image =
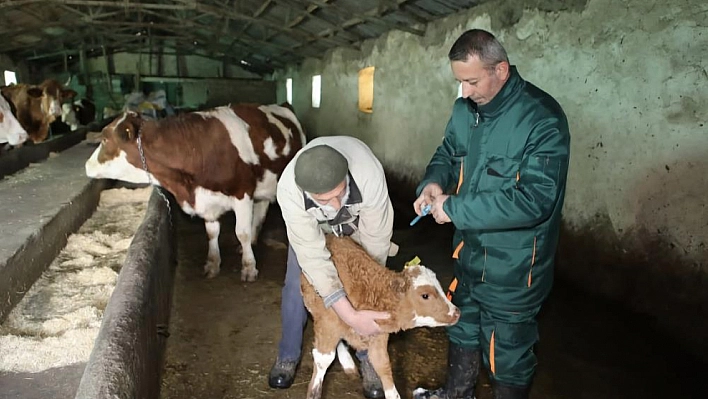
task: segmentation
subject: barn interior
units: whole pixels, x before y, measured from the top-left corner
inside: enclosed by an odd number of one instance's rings
[[[55,79],[77,94],[68,101],[89,100],[96,106],[90,121],[75,130],[54,123],[46,141],[0,151],[0,233],[9,238],[0,248],[0,299],[15,306],[56,255],[60,243],[95,209],[99,192],[124,185],[86,178],[83,166],[98,142],[92,136],[127,108],[158,118],[235,103],[290,103],[309,138],[342,134],[359,138],[371,148],[384,167],[396,215],[393,240],[402,249],[387,265],[398,270],[415,255],[433,267],[444,287],[452,279],[452,225],[438,225],[428,218],[410,228],[416,187],[441,140],[460,87],[451,72],[447,54],[454,40],[467,29],[480,28],[496,34],[523,78],[552,95],[563,107],[571,128],[571,155],[553,290],[540,316],[539,366],[530,398],[705,398],[708,393],[708,323],[708,211],[706,207],[708,132],[708,6],[703,0],[552,0],[540,1],[498,0],[10,0],[0,2],[0,64],[5,86]],[[98,306],[98,312],[118,316],[120,304],[136,300],[138,290],[117,292],[137,275],[157,273],[146,286],[148,311],[127,317],[141,332],[105,342],[122,324],[103,323],[90,356],[43,370],[0,370],[0,398],[96,398],[114,389],[130,397],[173,398],[291,398],[304,396],[312,369],[310,324],[307,329],[303,361],[292,389],[270,390],[266,377],[277,352],[287,239],[278,204],[272,205],[255,251],[261,273],[256,282],[240,282],[240,258],[232,214],[224,216],[221,237],[223,272],[212,280],[201,276],[208,245],[202,221],[185,215],[169,194],[152,193],[144,222],[135,237],[157,236],[155,246],[133,241],[134,255],[127,256],[112,302]],[[433,387],[444,382],[447,340],[443,329],[418,329],[392,336],[390,347],[394,376],[402,398],[418,386]],[[362,398],[360,383],[334,365],[326,380],[324,397]],[[143,340],[136,353],[155,355],[126,367],[121,364]],[[484,374],[476,398],[493,398],[488,379]],[[4,322],[12,306],[1,305],[0,322]]]

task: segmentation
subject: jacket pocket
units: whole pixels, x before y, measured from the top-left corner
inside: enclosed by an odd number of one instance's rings
[[[479,180],[477,191],[482,192],[487,192],[496,191],[515,186],[518,178],[521,160],[507,157],[502,155],[494,154],[490,154],[487,158]]]
[[[481,241],[485,255],[483,281],[498,286],[519,288],[524,287],[530,288],[533,284],[533,269],[538,260],[538,250],[545,238],[528,231],[501,231],[482,234]]]

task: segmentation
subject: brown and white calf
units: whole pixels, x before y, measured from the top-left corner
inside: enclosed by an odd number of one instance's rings
[[[86,172],[89,177],[116,179],[136,183],[150,183],[161,186],[173,194],[184,212],[204,219],[209,240],[208,258],[203,270],[209,278],[219,274],[221,261],[218,240],[220,229],[219,217],[230,210],[236,214],[235,232],[242,248],[242,264],[241,277],[243,281],[254,281],[258,273],[252,248],[271,202],[275,201],[277,180],[287,164],[304,143],[305,137],[299,122],[289,106],[240,104],[220,107],[207,111],[182,114],[159,120],[145,120],[137,113],[128,111],[120,115],[102,130],[102,142],[86,163]],[[143,166],[140,147],[145,160]]]
[[[354,308],[390,312],[391,318],[377,322],[385,333],[369,337],[362,337],[340,319],[332,308],[326,309],[322,300],[303,274],[301,278],[301,285],[305,304],[312,316],[314,323],[313,374],[307,392],[307,399],[320,399],[323,381],[326,371],[335,358],[335,350],[342,366],[347,373],[355,372],[354,362],[347,348],[341,341],[345,341],[357,350],[368,350],[368,356],[382,382],[386,399],[399,399],[400,395],[394,385],[387,348],[389,334],[418,327],[432,327],[454,325],[458,320],[461,312],[447,298],[434,272],[422,265],[407,267],[399,273],[385,268],[372,259],[364,249],[350,238],[328,235],[327,245],[347,296]]]

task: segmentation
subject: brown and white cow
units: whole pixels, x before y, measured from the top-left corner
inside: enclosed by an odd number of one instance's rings
[[[102,142],[85,165],[87,176],[95,178],[110,178],[136,183],[151,183],[161,186],[172,193],[185,213],[199,216],[204,219],[209,241],[208,258],[203,270],[209,278],[219,274],[221,260],[218,242],[220,228],[219,217],[230,210],[236,214],[235,232],[242,248],[242,281],[254,281],[258,273],[252,248],[271,202],[275,201],[277,181],[283,169],[305,142],[305,136],[298,120],[290,108],[277,105],[240,104],[220,107],[207,111],[182,114],[159,120],[145,120],[135,112],[127,111],[120,115],[102,130]],[[149,174],[142,164],[139,145],[142,149]]]
[[[389,334],[418,327],[432,327],[452,325],[458,321],[461,312],[447,298],[434,272],[421,265],[407,267],[399,273],[381,266],[359,245],[350,238],[327,235],[327,245],[347,296],[354,308],[390,312],[391,318],[377,321],[384,333],[369,337],[362,337],[340,319],[332,308],[325,308],[323,301],[305,277],[301,275],[301,286],[305,304],[312,316],[314,323],[313,374],[307,392],[307,399],[320,399],[323,381],[326,371],[335,358],[335,351],[345,372],[355,373],[354,361],[342,340],[358,350],[367,349],[369,358],[382,382],[386,399],[401,399],[394,385],[387,348]]]
[[[20,144],[27,140],[28,136],[25,130],[13,115],[11,106],[1,94],[0,96],[0,144],[4,144],[6,143],[15,146]]]
[[[31,141],[37,143],[44,141],[48,136],[50,124],[62,113],[61,103],[69,97],[76,96],[76,92],[70,89],[64,89],[62,84],[53,79],[49,79],[36,86],[22,83],[6,86],[1,88],[2,95],[14,105],[16,118],[28,134]]]
[[[95,105],[91,100],[84,98],[85,99],[76,100],[72,102],[67,102],[62,105],[61,121],[70,127],[70,131],[74,131],[80,126],[85,126],[94,121],[95,119]]]

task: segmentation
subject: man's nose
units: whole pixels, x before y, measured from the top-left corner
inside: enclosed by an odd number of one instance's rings
[[[341,207],[341,205],[342,205],[340,200],[338,197],[336,198],[331,199],[330,204],[330,205],[338,211]]]

